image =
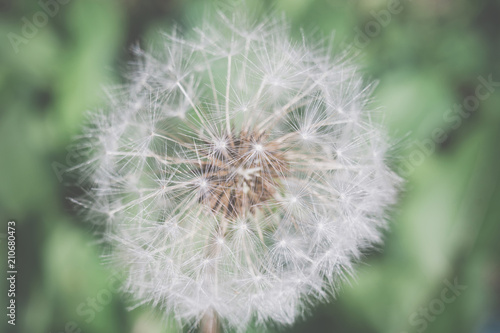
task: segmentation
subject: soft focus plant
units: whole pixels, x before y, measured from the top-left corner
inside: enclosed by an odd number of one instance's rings
[[[387,207],[394,202],[399,179],[387,165],[388,140],[384,131],[374,120],[375,112],[368,106],[372,86],[365,84],[346,51],[334,55],[332,41],[305,37],[300,41],[293,41],[286,20],[269,17],[262,20],[253,20],[246,10],[220,11],[184,36],[177,30],[163,36],[163,44],[154,51],[135,50],[136,60],[128,75],[128,83],[109,92],[109,105],[103,111],[92,113],[80,145],[88,158],[78,167],[90,180],[84,197],[73,200],[85,207],[90,220],[103,226],[103,239],[111,245],[108,259],[127,275],[123,288],[139,304],[148,303],[175,317],[181,325],[200,325],[204,332],[215,332],[222,326],[244,331],[250,322],[290,324],[316,302],[330,299],[343,279],[353,272],[352,262],[360,258],[362,251],[381,241],[380,231],[385,225]]]

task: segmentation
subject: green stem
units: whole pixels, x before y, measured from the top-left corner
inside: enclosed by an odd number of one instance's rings
[[[202,333],[219,333],[221,332],[217,315],[214,310],[208,310],[204,315],[202,319],[200,324],[200,328]]]

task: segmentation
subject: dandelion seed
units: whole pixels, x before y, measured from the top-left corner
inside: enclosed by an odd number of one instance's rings
[[[129,74],[130,82],[111,93],[108,110],[92,115],[81,146],[89,159],[78,167],[91,183],[85,197],[74,201],[88,209],[90,219],[105,226],[104,238],[111,245],[110,260],[127,273],[124,289],[138,305],[148,303],[177,319],[180,325],[200,325],[205,332],[215,332],[220,325],[243,332],[251,321],[265,326],[269,321],[288,326],[313,303],[327,300],[338,287],[338,283],[352,272],[353,263],[365,248],[380,241],[380,229],[384,227],[387,207],[394,203],[399,179],[386,164],[388,144],[383,129],[374,122],[368,104],[370,91],[344,53],[335,55],[327,43],[297,43],[289,37],[289,29],[284,19],[251,20],[246,10],[236,10],[231,13],[217,12],[217,23],[205,23],[184,38],[177,32],[165,35],[163,45],[155,53],[136,50],[137,62]]]

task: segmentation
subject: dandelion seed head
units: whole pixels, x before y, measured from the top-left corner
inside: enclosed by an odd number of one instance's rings
[[[216,20],[205,20],[188,35],[175,31],[164,35],[162,45],[151,51],[135,49],[136,61],[128,76],[128,84],[109,92],[108,109],[89,115],[89,122],[81,141],[81,149],[88,157],[78,168],[88,179],[85,197],[73,200],[85,207],[91,220],[102,225],[104,238],[110,245],[109,260],[126,273],[124,289],[137,304],[149,303],[177,319],[182,326],[197,323],[209,313],[215,313],[225,326],[244,332],[251,320],[263,326],[270,322],[289,325],[312,304],[330,299],[341,280],[348,278],[363,250],[380,241],[380,231],[386,224],[387,208],[394,203],[400,178],[386,164],[389,141],[369,108],[370,89],[344,52],[334,53],[327,42],[294,41],[283,18],[268,17],[255,21],[243,10],[215,12]]]

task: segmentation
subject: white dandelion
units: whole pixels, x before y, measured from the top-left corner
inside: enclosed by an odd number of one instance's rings
[[[333,54],[330,41],[309,43],[306,37],[300,43],[290,38],[289,27],[283,19],[251,20],[243,9],[229,14],[221,10],[210,24],[208,20],[184,36],[178,31],[164,35],[162,47],[150,52],[136,50],[136,60],[127,84],[111,92],[107,109],[92,115],[82,143],[89,157],[79,167],[91,182],[85,198],[75,199],[91,213],[92,221],[102,223],[104,239],[110,244],[109,260],[125,273],[124,290],[139,304],[149,303],[183,325],[200,325],[204,332],[215,332],[221,327],[244,331],[250,322],[265,325],[271,322],[284,325],[290,324],[312,304],[332,298],[342,279],[351,274],[353,262],[359,258],[363,250],[380,241],[380,230],[385,224],[387,207],[394,202],[399,179],[389,168],[386,161],[389,145],[383,129],[375,123],[368,105],[371,90],[348,59],[347,52]]]

